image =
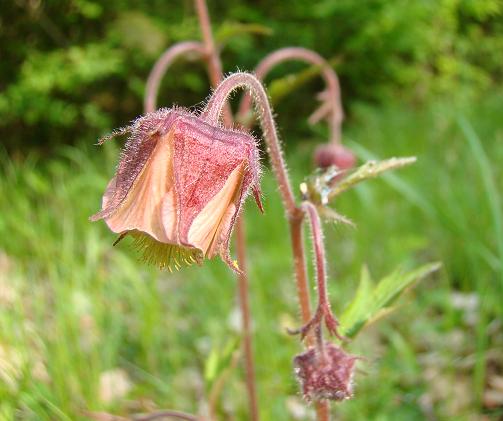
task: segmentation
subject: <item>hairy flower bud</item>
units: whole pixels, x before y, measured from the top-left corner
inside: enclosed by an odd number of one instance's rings
[[[322,352],[315,348],[311,348],[294,358],[294,370],[301,387],[304,398],[309,402],[325,399],[335,400],[339,401],[351,398],[353,393],[353,376],[355,363],[358,357],[347,354],[340,348],[329,342],[325,342]]]
[[[325,144],[317,148],[314,155],[314,160],[317,167],[322,168],[326,168],[333,165],[340,169],[348,169],[353,167],[356,163],[356,157],[350,150],[341,145]]]
[[[114,134],[131,133],[122,153],[115,177],[110,182],[102,199],[102,210],[93,216],[91,220],[104,219],[111,230],[124,236],[130,234],[134,237],[136,246],[142,250],[144,259],[148,262],[171,269],[172,264],[178,269],[183,263],[201,262],[204,257],[210,258],[218,253],[231,268],[239,270],[229,257],[229,240],[236,218],[244,200],[251,189],[260,208],[259,173],[259,154],[255,139],[249,134],[212,125],[190,112],[180,109],[162,109],[137,119],[132,125]]]

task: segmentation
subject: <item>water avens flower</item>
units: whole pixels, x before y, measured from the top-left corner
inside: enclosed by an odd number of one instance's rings
[[[259,154],[255,139],[247,133],[221,127],[183,109],[162,109],[139,118],[129,126],[119,130],[103,140],[119,135],[129,133],[129,138],[122,152],[115,177],[110,181],[102,200],[102,210],[90,218],[94,221],[103,219],[113,232],[120,234],[118,241],[130,233],[134,238],[134,244],[143,254],[143,259],[162,268],[179,268],[182,264],[200,263],[205,257],[210,258],[218,254],[234,271],[240,271],[229,255],[230,237],[236,218],[247,195],[252,189],[258,205],[261,210],[259,183]]]
[[[347,354],[343,349],[329,342],[325,342],[321,348],[317,347],[313,347],[294,358],[294,370],[302,390],[303,396],[308,402],[326,399],[339,401],[351,398],[353,394],[353,380],[355,364],[359,357]]]

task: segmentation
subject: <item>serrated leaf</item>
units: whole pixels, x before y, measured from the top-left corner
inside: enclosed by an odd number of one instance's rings
[[[396,157],[381,161],[369,161],[348,173],[348,175],[340,179],[340,181],[333,185],[328,194],[328,199],[332,198],[353,187],[357,184],[363,181],[374,178],[387,171],[404,167],[416,162],[416,157],[409,157],[395,158]]]
[[[353,169],[341,170],[334,166],[329,167],[325,169],[317,169],[301,183],[300,188],[304,200],[308,200],[318,206],[322,205],[324,206],[328,205],[331,199],[360,183],[366,180],[375,178],[383,173],[394,169],[398,169],[416,162],[416,157],[394,157],[389,159],[380,161],[372,160],[366,162],[362,165]]]
[[[368,319],[369,315],[369,302],[371,298],[373,283],[370,273],[367,266],[363,266],[360,277],[360,282],[357,290],[355,296],[342,315],[339,319],[341,326],[342,334],[349,337],[353,336],[353,331],[361,329]]]
[[[437,262],[425,265],[415,270],[405,273],[398,271],[393,272],[393,273],[381,280],[374,290],[373,295],[373,304],[374,310],[379,310],[392,304],[404,290],[415,282],[425,277],[440,268],[441,264]]]
[[[441,263],[436,262],[421,266],[417,269],[407,272],[395,271],[378,282],[376,286],[372,288],[372,283],[367,269],[363,268],[359,286],[354,298],[340,317],[341,329],[342,334],[350,338],[354,337],[363,327],[388,314],[394,309],[391,306],[404,291],[413,284],[440,268]]]

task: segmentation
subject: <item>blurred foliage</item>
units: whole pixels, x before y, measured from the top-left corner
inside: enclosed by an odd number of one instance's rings
[[[296,45],[314,49],[329,59],[335,59],[345,98],[355,101],[383,102],[391,98],[409,101],[421,101],[437,95],[472,95],[503,81],[499,55],[503,47],[503,0],[363,0],[337,0],[277,2],[239,0],[234,2],[210,2],[209,6],[218,40],[222,43],[225,70],[252,69],[265,54],[283,46]],[[2,4],[0,27],[1,60],[0,75],[0,136],[9,148],[43,147],[74,142],[77,137],[92,139],[140,114],[145,80],[151,67],[162,50],[181,40],[200,38],[192,1],[156,1],[16,0]],[[203,67],[179,65],[164,82],[160,97],[164,104],[175,102],[185,105],[197,103],[206,97],[208,89]],[[298,112],[299,103],[285,101],[286,114],[294,107]],[[285,65],[283,71],[297,70],[296,65]]]

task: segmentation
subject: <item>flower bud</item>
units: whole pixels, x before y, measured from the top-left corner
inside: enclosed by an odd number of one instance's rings
[[[322,168],[326,168],[333,165],[340,169],[348,169],[353,167],[356,163],[356,157],[350,150],[341,145],[325,144],[320,146],[315,150],[314,161],[317,167]]]
[[[304,398],[309,402],[327,399],[339,401],[351,398],[353,394],[353,376],[355,363],[358,357],[351,355],[345,353],[342,349],[331,343],[325,342],[322,352],[315,348],[311,348],[294,358],[294,368],[296,376],[300,384]]]
[[[251,188],[261,210],[259,183],[259,154],[255,139],[249,134],[212,125],[190,112],[180,109],[161,109],[140,118],[121,132],[129,132],[130,136],[122,153],[115,176],[110,182],[102,199],[102,210],[93,216],[91,220],[104,219],[111,230],[124,236],[130,233],[135,239],[135,244],[143,253],[143,257],[147,262],[171,269],[172,264],[178,269],[183,263],[201,262],[204,257],[212,258],[217,252],[231,268],[238,271],[237,265],[230,259],[229,250],[230,237],[237,215]]]

